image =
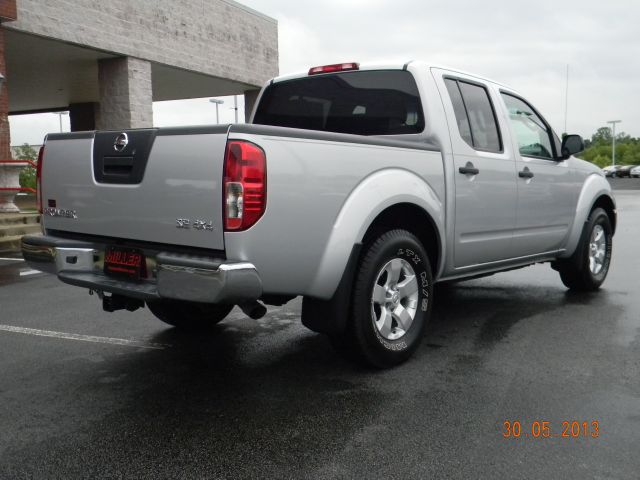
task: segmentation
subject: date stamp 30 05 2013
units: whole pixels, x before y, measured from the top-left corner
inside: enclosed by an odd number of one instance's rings
[[[502,424],[502,429],[501,434],[505,438],[598,438],[601,434],[599,421],[595,420],[586,421],[572,420],[566,420],[554,423],[549,421],[537,420],[532,422],[528,422],[516,420],[505,420]]]

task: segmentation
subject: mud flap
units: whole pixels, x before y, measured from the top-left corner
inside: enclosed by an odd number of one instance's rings
[[[302,305],[302,324],[313,331],[331,335],[343,333],[346,329],[348,322],[353,284],[360,255],[363,245],[357,242],[353,247],[342,277],[336,290],[331,299],[325,300],[309,297],[304,297]]]

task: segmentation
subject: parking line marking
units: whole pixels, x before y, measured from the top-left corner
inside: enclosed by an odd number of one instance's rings
[[[161,350],[172,346],[167,344],[154,343],[136,340],[131,340],[118,338],[94,336],[44,330],[5,325],[0,325],[0,331],[47,337],[96,343],[108,344],[140,348]]]
[[[22,258],[12,258],[0,257],[0,261],[18,261],[22,262],[25,260]]]
[[[32,270],[21,271],[20,274],[21,277],[35,274],[41,273],[41,271],[32,269]]]

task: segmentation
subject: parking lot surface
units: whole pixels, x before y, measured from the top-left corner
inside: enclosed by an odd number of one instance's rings
[[[602,290],[594,294],[570,295],[549,265],[539,265],[438,290],[432,323],[422,346],[409,362],[389,371],[372,371],[358,367],[336,356],[325,337],[306,330],[299,322],[300,299],[280,308],[270,308],[267,316],[257,322],[246,318],[236,309],[210,336],[182,334],[154,319],[147,309],[132,313],[104,314],[95,296],[28,269],[18,258],[0,259],[0,478],[566,478],[637,479],[640,468],[640,299],[637,292],[640,258],[636,253],[640,231],[640,192],[617,191],[619,218],[611,270]],[[563,422],[587,422],[587,433],[563,438]],[[505,438],[505,421],[522,425],[519,438]],[[548,422],[549,439],[536,435],[534,423]]]

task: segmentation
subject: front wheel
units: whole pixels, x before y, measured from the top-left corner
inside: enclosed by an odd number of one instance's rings
[[[200,303],[176,300],[165,299],[146,303],[149,309],[159,320],[183,330],[195,330],[200,331],[210,329],[225,318],[233,308],[233,305]]]
[[[596,291],[604,281],[609,269],[612,251],[612,229],[609,217],[603,209],[597,207],[591,213],[583,231],[580,242],[572,256],[568,259],[556,262],[556,267],[560,274],[563,284],[569,289],[579,291]]]
[[[379,368],[387,368],[405,361],[414,352],[421,342],[431,311],[433,287],[431,268],[428,257],[420,241],[410,232],[403,230],[392,230],[383,234],[369,245],[364,252],[357,271],[353,292],[351,317],[348,332],[348,346],[357,358],[367,364]]]

